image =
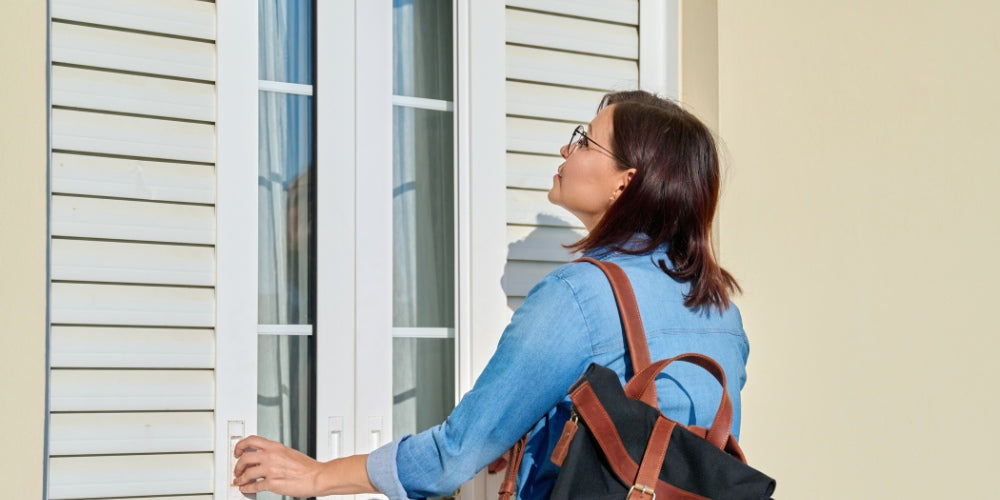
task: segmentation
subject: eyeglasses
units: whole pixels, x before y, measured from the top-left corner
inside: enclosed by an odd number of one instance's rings
[[[609,149],[599,144],[591,138],[587,133],[584,125],[578,125],[573,132],[570,140],[567,146],[567,157],[573,154],[580,147],[587,147],[591,144],[604,151],[613,157],[628,168],[629,162]]]

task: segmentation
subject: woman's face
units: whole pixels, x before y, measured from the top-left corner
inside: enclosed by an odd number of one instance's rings
[[[594,142],[611,150],[613,130],[613,104],[601,110],[588,126],[587,134],[592,141],[587,145],[581,144],[570,155],[566,144],[559,150],[564,161],[553,178],[553,185],[548,194],[549,201],[566,209],[582,221],[589,231],[598,223],[605,212],[623,191],[634,174],[635,169],[621,170],[615,158],[608,152],[594,145]]]

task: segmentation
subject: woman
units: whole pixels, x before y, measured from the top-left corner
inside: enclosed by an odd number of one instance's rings
[[[589,235],[570,247],[597,259],[613,261],[626,271],[635,290],[653,361],[686,352],[700,352],[717,360],[726,372],[734,408],[733,434],[739,436],[740,390],[744,383],[748,345],[738,311],[728,297],[739,288],[734,279],[714,261],[711,244],[711,226],[719,191],[719,159],[711,133],[699,120],[673,103],[639,90],[606,95],[588,128],[578,127],[560,152],[563,159],[548,196],[551,202],[567,209],[584,223]],[[620,319],[609,284],[597,266],[575,262],[556,269],[531,290],[505,330],[494,355],[472,389],[465,395],[445,422],[420,434],[406,436],[370,453],[322,463],[272,441],[252,436],[237,444],[236,484],[245,492],[267,490],[300,497],[379,491],[393,499],[448,495],[528,432],[529,438],[518,479],[520,499],[547,498],[559,469],[548,460],[571,410],[566,391],[592,362],[614,369],[624,381],[629,376]],[[722,393],[715,379],[695,366],[677,362],[656,381],[663,414],[684,424],[710,425]]]

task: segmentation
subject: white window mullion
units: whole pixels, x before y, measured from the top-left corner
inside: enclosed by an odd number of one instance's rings
[[[275,92],[299,95],[312,96],[314,91],[313,85],[292,83],[266,80],[259,80],[258,86],[259,90],[264,91]]]
[[[216,4],[218,18],[217,153],[216,333],[216,348],[215,499],[245,498],[231,484],[233,462],[230,451],[236,437],[256,433],[257,413],[257,219],[258,187],[255,173],[258,163],[257,133],[258,129],[258,14],[256,2],[221,0]]]
[[[321,258],[317,259],[317,306],[316,373],[316,451],[318,460],[327,460],[360,452],[355,445],[355,360],[356,304],[354,285],[356,279],[355,262],[356,201],[355,154],[355,79],[341,68],[353,68],[355,63],[355,2],[316,2],[316,59],[324,62],[316,67],[316,108],[317,144],[317,233],[316,237],[317,253]]]
[[[355,453],[367,453],[377,446],[392,440],[392,371],[385,367],[391,366],[392,344],[392,261],[393,223],[392,196],[392,136],[392,35],[393,7],[391,2],[358,2],[356,6],[356,28],[358,33],[355,64],[356,94],[356,213],[359,221],[356,227],[355,262],[357,275],[354,284],[357,304],[356,343],[356,404]]]

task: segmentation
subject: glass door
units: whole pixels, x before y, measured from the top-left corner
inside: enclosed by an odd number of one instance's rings
[[[312,0],[258,0],[258,27],[259,95],[258,121],[257,312],[258,319],[257,366],[257,433],[315,457],[315,345],[314,326],[316,322],[316,186],[314,88],[314,35],[315,6]],[[258,494],[258,500],[282,497],[268,493]]]
[[[393,438],[424,430],[443,421],[455,404],[455,335],[456,313],[455,164],[453,66],[453,5],[451,0],[398,0],[393,3],[393,109],[392,132],[393,145],[392,196],[393,217],[392,246],[393,294],[392,365],[393,383]]]

